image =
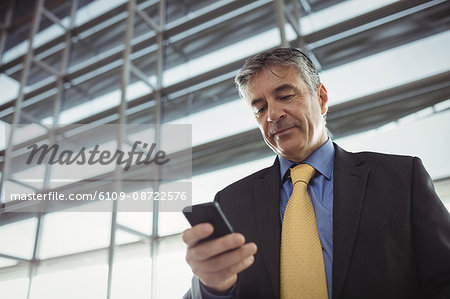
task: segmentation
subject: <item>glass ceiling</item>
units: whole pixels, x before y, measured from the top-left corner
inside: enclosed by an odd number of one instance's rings
[[[349,100],[446,71],[450,70],[450,57],[447,53],[450,42],[450,32],[444,32],[370,56],[321,72],[321,78],[328,90],[330,98],[330,106],[345,102]],[[184,118],[171,121],[171,123],[190,123],[194,124],[193,146],[232,134],[241,132],[254,127],[244,104],[237,99],[235,101],[196,113]],[[245,41],[240,45],[234,45],[166,71],[166,76],[171,84],[179,81],[184,76],[192,76],[229,62],[239,57],[244,57],[252,52],[257,52],[267,46],[266,40],[275,40],[272,47],[279,43],[279,37],[274,29],[250,41]],[[120,99],[120,90],[116,90],[110,93],[88,102],[62,112],[60,116],[60,122],[65,124],[74,123],[81,119],[119,105]],[[137,82],[128,86],[129,101],[150,92],[149,87],[141,82]],[[0,82],[1,90],[17,90],[16,84],[11,84],[10,80],[3,78]],[[15,95],[12,91],[0,94],[2,102],[8,101]],[[217,127],[209,126],[207,130],[201,124],[210,123],[208,120],[217,119],[218,115],[220,119],[214,123]],[[43,124],[52,124],[52,117],[41,120]],[[247,51],[239,51],[240,48],[247,48],[248,43],[254,46]],[[0,139],[0,148],[4,146]],[[234,120],[230,125],[229,118]],[[200,68],[203,64],[208,67]]]
[[[53,213],[43,217],[42,243],[39,258],[57,260],[44,265],[33,279],[31,291],[32,298],[61,298],[61,293],[67,293],[66,298],[104,298],[106,293],[107,269],[107,250],[111,228],[111,213]],[[116,230],[116,245],[140,243],[139,250],[122,253],[114,264],[112,298],[150,298],[153,291],[150,285],[153,266],[157,267],[156,298],[179,297],[186,290],[190,282],[191,273],[184,260],[184,246],[180,240],[173,243],[164,239],[173,234],[178,234],[189,225],[180,213],[158,213],[157,231],[162,238],[160,251],[155,260],[150,259],[150,241],[130,232],[134,231],[150,237],[154,225],[152,213],[117,213],[117,224],[130,230]],[[323,71],[320,75],[329,92],[331,106],[450,70],[450,57],[447,52],[450,44],[450,32],[446,31]],[[373,150],[420,156],[434,179],[450,177],[448,148],[450,148],[450,100],[438,104],[373,130],[336,139],[338,143],[350,151]],[[193,125],[193,146],[199,145],[256,128],[256,123],[243,101],[237,98],[237,91],[235,100],[170,121],[170,123],[188,123]],[[279,44],[280,40],[278,29],[272,29],[245,40],[228,46],[165,71],[163,85],[168,86]],[[272,156],[198,175],[192,178],[194,204],[212,200],[216,192],[237,179],[272,164],[274,157]],[[308,34],[394,2],[390,0],[353,0],[343,2],[303,17],[300,26],[303,34]],[[0,240],[9,240],[0,244],[0,253],[13,255],[19,258],[32,258],[37,219],[33,217],[0,227]],[[87,102],[63,111],[59,121],[63,124],[69,124],[119,105],[120,93],[118,89]],[[28,283],[28,266],[22,274],[12,273],[3,274],[0,286],[3,295],[9,298],[26,298]],[[76,24],[80,25],[125,2],[125,0],[96,0],[85,6],[77,12]],[[18,82],[0,73],[0,104],[8,102],[18,95]],[[127,86],[128,102],[153,91],[146,85],[138,81]],[[39,46],[61,34],[63,30],[56,26],[52,26],[37,35],[34,46]],[[3,62],[9,61],[22,54],[28,49],[25,41],[4,54]],[[86,265],[84,253],[91,250],[99,252],[92,264]],[[18,264],[12,258],[0,257],[0,268]],[[295,34],[290,25],[285,25],[288,40],[295,39]],[[66,256],[79,253],[83,258],[67,261]],[[0,134],[0,149],[4,149],[6,134]],[[47,117],[40,122],[49,125],[53,123],[53,118]],[[181,282],[174,287],[167,282],[174,279]],[[7,124],[0,122],[0,130],[6,132]],[[445,204],[450,210],[450,198],[443,198]],[[148,77],[150,82],[155,83],[156,77]],[[72,71],[87,61],[72,67]],[[130,279],[130,272],[135,275]],[[35,126],[42,131],[43,127]]]

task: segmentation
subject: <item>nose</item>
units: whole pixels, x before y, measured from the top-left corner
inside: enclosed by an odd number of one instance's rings
[[[277,102],[278,101],[271,101],[273,102],[269,102],[267,108],[268,109],[267,120],[269,122],[276,122],[285,117],[285,113],[283,109],[282,104]]]

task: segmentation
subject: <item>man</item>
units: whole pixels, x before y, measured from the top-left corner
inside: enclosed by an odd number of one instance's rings
[[[326,133],[325,118],[328,108],[328,94],[311,61],[299,50],[287,48],[278,48],[248,59],[235,78],[241,97],[250,105],[266,143],[277,155],[274,165],[255,173],[223,189],[215,196],[236,233],[203,243],[196,243],[211,234],[214,228],[209,224],[200,224],[183,232],[183,239],[187,246],[186,259],[194,274],[193,285],[185,298],[450,298],[450,216],[435,192],[430,178],[419,158],[366,152],[350,154],[331,142]],[[292,208],[299,201],[313,206],[313,227],[316,240],[304,238],[304,231],[312,230],[300,224],[293,230],[288,228],[302,219]],[[296,168],[312,168],[311,177],[304,182],[307,193],[298,201]],[[317,255],[308,246],[319,246],[319,259],[313,265],[303,266]],[[300,264],[299,252],[309,254]]]

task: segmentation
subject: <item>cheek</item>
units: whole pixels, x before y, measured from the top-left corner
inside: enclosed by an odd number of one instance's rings
[[[265,124],[258,124],[260,131],[264,139],[265,140],[271,144],[274,144],[275,141],[270,137],[269,130],[269,125],[268,127],[267,123],[263,123]]]
[[[263,136],[266,136],[266,132],[268,131],[267,127],[264,122],[262,122],[258,120],[257,121],[258,127],[260,130]]]
[[[262,132],[264,136],[267,140],[271,140],[272,138],[270,137],[269,130],[268,126],[264,127],[264,128]]]
[[[307,121],[309,125],[313,126],[314,125],[316,124],[319,117],[321,116],[320,109],[319,107],[307,107],[309,108],[304,110],[306,111],[304,115],[305,121]]]

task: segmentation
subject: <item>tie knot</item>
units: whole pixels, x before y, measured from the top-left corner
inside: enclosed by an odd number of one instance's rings
[[[303,183],[308,184],[311,178],[315,175],[316,171],[313,167],[308,164],[300,164],[296,166],[292,168],[291,167],[290,173],[291,179],[293,184],[294,184],[300,181],[305,182]]]

